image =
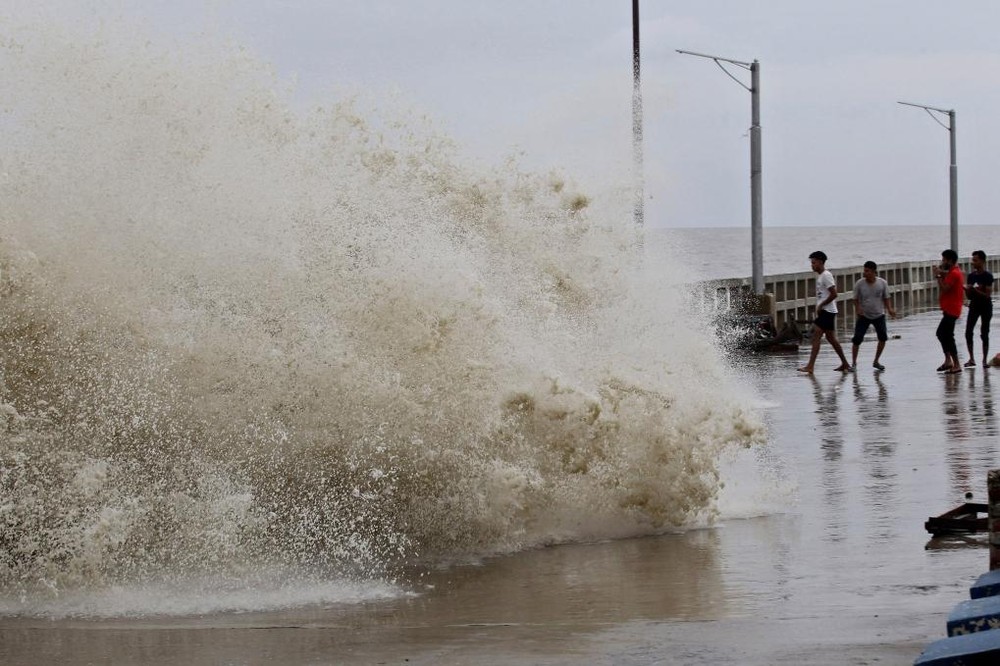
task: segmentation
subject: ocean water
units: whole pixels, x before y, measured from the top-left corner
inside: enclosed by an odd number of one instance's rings
[[[827,264],[830,268],[859,266],[871,259],[878,264],[922,260],[938,260],[941,251],[950,246],[950,227],[946,215],[940,226],[903,226],[848,224],[833,228],[819,227],[763,227],[763,270],[765,275],[811,271],[807,255],[816,250],[823,250],[828,256]],[[745,227],[705,228],[648,229],[645,235],[646,241],[657,253],[668,247],[670,252],[680,252],[684,258],[685,267],[696,280],[749,277],[752,272],[749,221]],[[959,253],[965,258],[978,248],[990,255],[1000,252],[1000,225],[965,225],[959,224]]]
[[[69,26],[50,20],[34,23],[6,22],[0,29],[0,73],[6,89],[0,135],[0,371],[0,614],[109,616],[244,611],[406,596],[399,574],[407,565],[438,566],[553,544],[650,534],[705,524],[717,513],[720,454],[761,442],[767,434],[749,392],[707,337],[672,322],[691,311],[680,288],[690,273],[670,246],[640,249],[623,191],[579,192],[565,176],[529,173],[508,162],[489,170],[464,164],[448,139],[407,109],[347,96],[301,112],[267,66],[240,50],[204,42],[163,47],[129,25]]]

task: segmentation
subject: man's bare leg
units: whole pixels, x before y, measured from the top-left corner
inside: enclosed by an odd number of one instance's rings
[[[811,352],[809,361],[806,366],[798,368],[798,371],[809,374],[813,373],[815,362],[818,356],[823,334],[823,331],[819,327],[814,325],[813,331]]]
[[[877,344],[876,352],[874,360],[873,365],[879,364],[880,357],[886,345],[886,341],[880,340]]]
[[[825,332],[827,339],[841,360],[841,365],[834,369],[838,371],[849,371],[851,367],[843,351],[843,349],[837,338],[834,330],[830,330]]]

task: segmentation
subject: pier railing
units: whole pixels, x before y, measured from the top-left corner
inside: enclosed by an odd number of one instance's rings
[[[895,310],[900,315],[916,312],[937,305],[938,287],[933,275],[933,268],[940,264],[940,260],[928,260],[879,264],[878,275],[887,281]],[[801,272],[764,276],[764,292],[773,295],[775,323],[780,328],[786,321],[809,322],[814,318],[816,272]],[[717,280],[701,283],[702,303],[717,314],[747,312],[747,304],[752,294],[751,277]],[[853,286],[863,275],[863,266],[829,269],[836,279],[838,310],[847,316],[838,316],[838,324],[842,327],[853,324],[855,314],[854,307]],[[991,256],[986,262],[986,269],[995,275],[1000,275],[1000,257]],[[964,272],[970,271],[970,260],[965,259],[958,262]]]

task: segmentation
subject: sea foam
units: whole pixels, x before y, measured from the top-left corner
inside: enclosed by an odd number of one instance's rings
[[[722,364],[708,327],[689,300],[678,258],[644,252],[631,218],[628,187],[583,193],[561,174],[531,174],[509,160],[491,169],[471,168],[448,138],[406,109],[343,96],[303,111],[271,69],[241,49],[201,42],[166,48],[133,27],[108,21],[98,26],[8,22],[0,30],[0,76],[5,81],[0,176],[0,352],[3,374],[0,444],[0,585],[9,599],[43,600],[182,579],[257,580],[261,572],[392,583],[401,563],[480,557],[553,543],[653,533],[711,520],[719,484],[718,453],[762,439],[760,420]]]

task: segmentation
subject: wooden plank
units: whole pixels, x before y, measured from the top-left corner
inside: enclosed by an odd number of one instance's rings
[[[988,531],[988,521],[986,515],[988,505],[980,503],[965,503],[936,517],[929,517],[924,526],[927,531],[936,536],[951,533],[984,532]]]

